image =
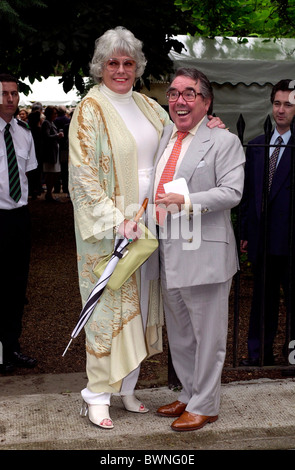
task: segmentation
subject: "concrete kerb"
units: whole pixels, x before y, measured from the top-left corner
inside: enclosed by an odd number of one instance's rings
[[[172,431],[170,426],[173,420],[156,415],[156,411],[159,406],[177,400],[177,393],[165,387],[151,389],[137,390],[136,393],[150,410],[147,414],[130,413],[125,411],[119,397],[112,397],[111,415],[115,425],[113,430],[100,429],[79,415],[81,403],[80,391],[86,384],[86,375],[78,374],[55,374],[0,377],[0,450],[85,450],[114,451],[119,450],[130,452],[137,450],[156,451],[171,451],[226,450],[295,449],[295,379],[276,380],[262,379],[245,382],[237,382],[222,385],[221,405],[219,419],[198,431],[182,433]]]

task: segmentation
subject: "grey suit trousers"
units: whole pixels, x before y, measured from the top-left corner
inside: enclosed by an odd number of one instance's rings
[[[221,384],[221,376],[226,353],[228,322],[228,301],[231,284],[231,279],[223,283],[193,286],[176,289],[167,289],[166,283],[165,265],[160,241],[161,277],[167,333],[172,360],[176,373],[183,387],[178,399],[182,402],[187,404],[186,411],[207,416],[214,416],[219,413]]]

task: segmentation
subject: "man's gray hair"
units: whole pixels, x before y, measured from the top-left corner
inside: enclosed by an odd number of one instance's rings
[[[111,29],[105,32],[101,37],[96,40],[94,54],[90,66],[90,74],[96,82],[101,82],[102,78],[103,68],[108,59],[111,59],[116,54],[123,54],[135,60],[136,64],[136,78],[141,77],[144,71],[147,62],[143,52],[142,51],[142,42],[135,37],[132,32],[123,27],[119,26],[114,29]]]
[[[206,75],[197,69],[192,67],[182,67],[177,69],[171,81],[172,82],[176,77],[181,76],[185,76],[192,79],[197,83],[199,82],[200,86],[200,91],[202,94],[204,99],[211,99],[211,104],[207,114],[211,114],[213,106],[214,95],[212,86]]]

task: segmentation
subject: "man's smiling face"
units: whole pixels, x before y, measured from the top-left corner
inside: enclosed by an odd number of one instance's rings
[[[210,106],[211,101],[198,94],[194,102],[186,102],[181,94],[176,102],[169,102],[169,109],[171,118],[180,131],[185,132],[190,130],[198,124],[207,113]],[[198,82],[188,77],[180,75],[173,80],[170,89],[178,90],[180,93],[187,89],[194,89],[196,93],[200,93],[200,87]]]
[[[290,102],[290,94],[291,90],[289,91],[284,91],[278,90],[275,95],[273,105],[273,116],[276,122],[277,128],[280,133],[284,133],[290,129],[291,122],[295,115],[295,104]]]

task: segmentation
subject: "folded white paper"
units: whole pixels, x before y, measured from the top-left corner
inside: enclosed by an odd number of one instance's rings
[[[184,195],[188,195],[189,193],[188,187],[185,179],[183,177],[171,181],[167,183],[164,183],[163,188],[164,186],[165,193],[175,193]]]
[[[163,185],[165,193],[173,193],[180,194],[185,196],[189,194],[189,192],[186,180],[182,177],[171,181]],[[174,219],[175,218],[185,215],[185,211],[182,211],[171,215]]]

